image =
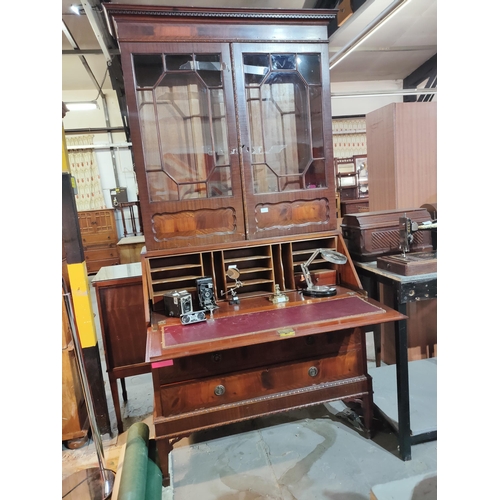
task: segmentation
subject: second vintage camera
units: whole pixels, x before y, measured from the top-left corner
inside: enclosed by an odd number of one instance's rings
[[[196,280],[198,299],[201,308],[205,310],[209,310],[216,307],[214,291],[213,279],[210,277],[203,277]]]
[[[164,293],[164,303],[166,314],[170,316],[180,317],[181,316],[193,312],[192,296],[187,290],[183,290],[179,291],[175,290]]]

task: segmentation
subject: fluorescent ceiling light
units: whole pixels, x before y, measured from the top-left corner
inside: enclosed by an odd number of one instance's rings
[[[437,87],[433,88],[427,88],[405,89],[382,90],[364,91],[333,92],[331,95],[332,98],[341,98],[364,97],[392,96],[420,95],[437,94]]]
[[[90,101],[86,102],[66,102],[65,104],[68,110],[73,111],[77,111],[94,110],[99,109],[99,107],[96,101]]]
[[[71,4],[70,9],[73,13],[77,15],[82,15],[80,14],[84,13],[84,9],[83,9],[82,5]]]
[[[359,33],[357,36],[342,48],[329,60],[329,68],[330,70],[338,64],[380,28],[402,8],[408,4],[412,0],[396,0],[388,7]]]

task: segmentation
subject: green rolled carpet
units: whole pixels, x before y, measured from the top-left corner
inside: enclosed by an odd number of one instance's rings
[[[149,429],[148,425],[142,422],[134,423],[130,428],[129,427],[118,495],[118,500],[145,500],[147,487],[148,475],[148,467]]]
[[[151,440],[149,444],[149,454],[147,472],[147,479],[145,500],[161,500],[162,496],[162,484],[163,476],[159,464],[158,454],[155,441]]]

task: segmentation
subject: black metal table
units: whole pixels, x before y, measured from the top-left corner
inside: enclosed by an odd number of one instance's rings
[[[379,284],[389,285],[392,291],[392,304],[386,304],[403,314],[407,315],[407,303],[417,301],[433,299],[437,298],[437,273],[431,273],[408,276],[399,275],[382,269],[378,269],[376,261],[370,262],[354,262],[355,267],[364,288],[371,298],[380,301]],[[400,456],[403,461],[411,460],[411,445],[437,439],[437,430],[412,436],[410,422],[410,406],[408,362],[407,320],[395,321],[396,372],[397,386],[398,420],[397,430]],[[374,336],[377,366],[380,366],[380,325],[374,329]]]

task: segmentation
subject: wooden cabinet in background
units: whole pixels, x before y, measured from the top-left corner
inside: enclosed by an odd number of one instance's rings
[[[119,378],[121,382],[123,400],[127,402],[127,393],[125,383],[125,378],[150,372],[150,364],[145,362],[146,352],[146,324],[143,293],[141,263],[134,263],[106,267],[102,267],[92,280],[92,284],[95,288],[106,365],[117,421],[118,432],[122,434],[123,430],[117,381]]]
[[[118,238],[116,225],[115,212],[113,209],[102,209],[104,210],[86,211],[78,212],[78,216],[86,264],[88,273],[96,273],[101,267],[114,265],[120,263],[119,253],[117,248]]]
[[[437,102],[407,102],[387,105],[366,115],[367,141],[367,151],[370,161],[370,183],[369,208],[370,212],[376,211],[417,209],[426,204],[435,204],[437,200]],[[425,303],[416,302],[409,308],[407,324],[408,334],[408,360],[416,360],[434,356],[437,351],[437,297]],[[382,362],[394,363],[394,325],[382,325]],[[422,236],[417,232],[416,237]],[[385,298],[381,295],[384,304]]]
[[[425,204],[437,202],[437,102],[409,102],[405,103],[394,103],[366,114],[367,153],[369,158],[369,212],[395,209],[418,208]]]

